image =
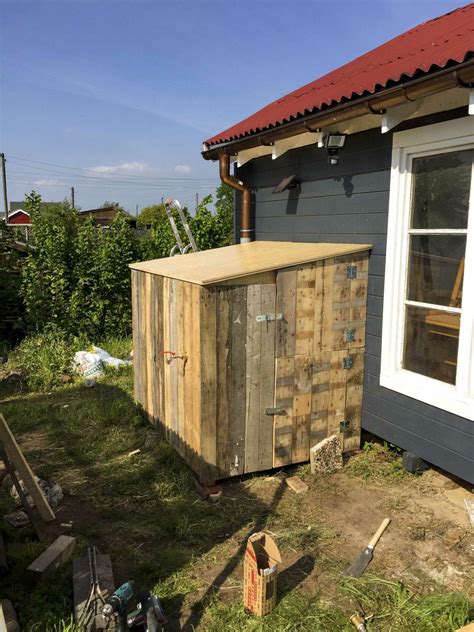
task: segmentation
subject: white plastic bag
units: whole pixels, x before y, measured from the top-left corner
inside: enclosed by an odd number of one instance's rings
[[[103,366],[101,356],[98,354],[85,351],[79,351],[75,353],[74,360],[74,368],[76,372],[80,374],[85,378],[95,378],[101,376],[103,373]]]
[[[93,345],[94,354],[97,354],[105,365],[115,367],[123,365],[130,365],[131,361],[127,360],[123,360],[112,356],[107,352],[101,348]]]

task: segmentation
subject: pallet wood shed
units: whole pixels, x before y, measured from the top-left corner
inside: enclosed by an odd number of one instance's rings
[[[161,424],[169,440],[205,483],[236,475],[309,460],[309,448],[326,436],[343,431],[345,452],[358,448],[360,435],[364,341],[365,337],[368,255],[368,244],[318,244],[257,241],[183,256],[132,264],[132,286],[135,396],[153,422]]]

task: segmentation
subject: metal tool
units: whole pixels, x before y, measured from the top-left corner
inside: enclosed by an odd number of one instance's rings
[[[166,623],[166,618],[159,598],[149,592],[144,592],[137,598],[138,604],[137,609],[129,614],[127,618],[127,624],[130,629],[137,630],[142,629],[147,632],[159,632]]]
[[[100,587],[99,581],[97,561],[98,549],[94,546],[88,548],[87,552],[88,556],[89,573],[90,581],[90,588],[89,595],[81,615],[77,622],[78,626],[87,630],[93,619],[101,613],[101,607],[105,605],[106,603]]]
[[[167,198],[164,203],[165,209],[174,235],[177,243],[173,247],[170,252],[170,256],[173,256],[179,252],[181,254],[185,254],[191,250],[195,252],[199,251],[185,215],[181,206],[178,200],[170,198]],[[176,210],[188,239],[189,243],[185,246],[184,244],[176,224],[175,217],[172,210]]]
[[[357,614],[353,614],[350,618],[351,622],[358,631],[359,632],[367,632],[367,627],[366,629],[365,621],[361,616]]]
[[[376,545],[390,522],[390,518],[386,518],[382,523],[364,550],[363,550],[346,570],[345,575],[356,577],[360,577],[364,572],[373,557],[373,552]]]
[[[128,612],[133,599],[136,595],[135,584],[131,579],[120,586],[105,602],[101,609],[101,614],[108,623],[113,617],[115,620],[117,632],[124,632],[128,629],[127,620]]]

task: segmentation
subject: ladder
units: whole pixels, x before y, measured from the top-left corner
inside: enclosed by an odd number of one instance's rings
[[[173,256],[179,252],[179,254],[186,254],[191,250],[196,253],[198,250],[196,243],[180,203],[177,199],[167,198],[164,203],[165,209],[173,232],[177,242],[170,251],[170,256]],[[189,243],[185,246],[182,240],[173,215],[173,210],[176,210],[178,214],[188,239],[189,239]]]

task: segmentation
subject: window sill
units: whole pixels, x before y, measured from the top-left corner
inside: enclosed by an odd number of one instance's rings
[[[400,370],[399,372],[391,374],[381,374],[380,379],[380,385],[384,387],[416,400],[472,421],[474,421],[474,400],[460,399],[454,386],[414,373],[404,370]]]

